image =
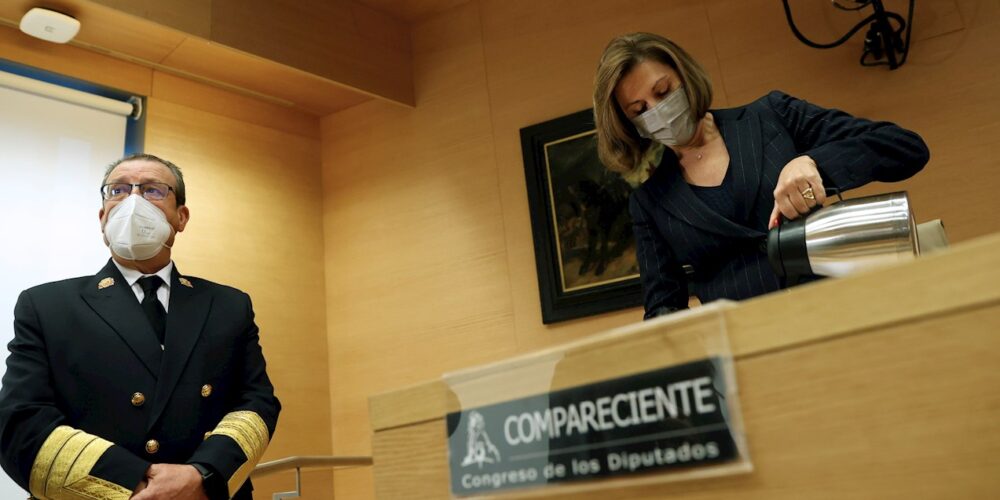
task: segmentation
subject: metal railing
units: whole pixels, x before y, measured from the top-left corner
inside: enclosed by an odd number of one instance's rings
[[[251,474],[252,479],[275,473],[295,469],[295,491],[277,492],[272,495],[273,500],[280,500],[301,497],[301,468],[330,467],[344,467],[369,466],[373,464],[372,457],[368,456],[293,456],[258,464]]]

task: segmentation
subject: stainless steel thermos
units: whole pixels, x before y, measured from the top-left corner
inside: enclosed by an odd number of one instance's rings
[[[779,276],[792,278],[810,275],[842,276],[880,265],[914,258],[919,252],[919,245],[913,212],[906,192],[895,192],[840,201],[817,210],[808,215],[792,221],[785,221],[769,232],[767,239],[767,250],[771,265]]]

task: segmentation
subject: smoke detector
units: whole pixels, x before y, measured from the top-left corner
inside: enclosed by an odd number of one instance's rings
[[[71,16],[43,8],[35,7],[28,11],[22,18],[20,24],[20,30],[31,36],[54,43],[66,43],[76,36],[80,28],[80,22]]]

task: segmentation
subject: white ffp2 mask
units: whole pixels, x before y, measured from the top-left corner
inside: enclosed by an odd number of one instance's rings
[[[105,236],[113,253],[127,260],[147,260],[157,255],[165,245],[174,230],[161,210],[138,194],[132,194],[110,210],[104,230]]]
[[[695,131],[695,121],[691,115],[690,106],[685,92],[682,87],[678,87],[653,107],[632,119],[633,123],[642,137],[655,140],[667,146],[683,146],[690,141]]]

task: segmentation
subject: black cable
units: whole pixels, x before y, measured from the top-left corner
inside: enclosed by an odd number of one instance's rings
[[[876,19],[875,13],[861,21],[846,34],[839,39],[831,43],[823,44],[813,42],[805,37],[797,28],[794,23],[789,5],[788,0],[783,0],[783,4],[787,20],[793,33],[800,41],[809,46],[814,48],[823,49],[833,48],[842,44],[862,28],[872,21]],[[902,20],[901,16],[896,15]]]
[[[900,25],[899,29],[897,29],[897,35],[901,33],[903,29],[905,29],[906,24],[902,16],[893,12],[885,12],[885,16],[889,19],[892,19],[898,22]]]
[[[860,10],[870,5],[872,0],[857,0],[858,5],[854,7],[848,7],[841,4],[835,0],[831,0],[831,3],[837,8],[841,10],[848,11],[855,11]]]
[[[803,43],[811,47],[821,49],[833,48],[843,44],[868,23],[872,23],[868,36],[879,38],[874,42],[867,39],[859,63],[864,66],[890,65],[891,69],[897,68],[906,62],[909,49],[912,31],[912,22],[915,0],[910,0],[906,21],[899,14],[885,11],[880,1],[872,0],[855,0],[860,4],[854,8],[841,5],[835,0],[831,0],[834,6],[843,10],[855,11],[874,3],[875,13],[865,18],[848,31],[845,35],[833,42],[824,44],[811,41],[800,32],[794,22],[788,0],[782,0],[787,21],[794,35]],[[866,62],[867,56],[873,53],[872,46],[876,46],[885,50],[885,56],[889,58],[889,62],[879,61],[870,63]],[[890,18],[900,24],[898,29],[892,29]],[[901,54],[900,60],[896,62],[895,56],[897,52]],[[905,29],[905,42],[900,39]]]
[[[893,39],[889,41],[882,40],[882,44],[887,50],[900,51],[901,57],[896,67],[902,66],[907,60],[912,31],[912,22],[915,0],[910,0],[908,9],[907,20],[903,21],[902,16],[891,12],[886,12],[885,15],[889,18],[897,21],[900,25],[898,29],[893,30]],[[867,56],[873,53],[866,45],[866,47],[860,58],[860,65],[867,66],[891,65],[888,61],[865,62]],[[906,31],[905,42],[900,40],[900,38],[904,30]]]
[[[866,56],[867,56],[873,53],[871,51],[865,50],[862,54],[859,62],[862,66],[873,67],[871,66],[889,65],[888,61],[865,62]]]

